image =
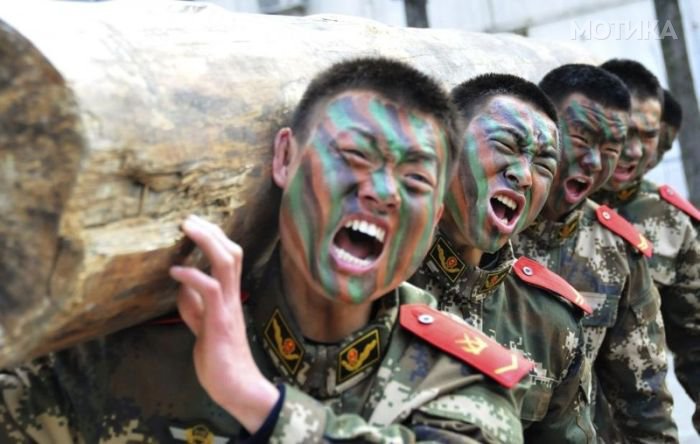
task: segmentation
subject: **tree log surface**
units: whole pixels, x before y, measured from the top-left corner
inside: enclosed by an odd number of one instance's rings
[[[507,34],[490,35],[452,30],[397,28],[362,19],[338,16],[289,17],[231,13],[213,5],[169,2],[112,3],[34,2],[4,2],[0,7],[0,300],[0,368],[138,323],[173,309],[177,286],[168,276],[168,265],[182,261],[206,266],[177,226],[189,213],[196,213],[221,226],[245,249],[247,266],[263,255],[275,238],[278,195],[270,179],[271,144],[276,130],[286,124],[290,113],[312,76],[336,61],[362,55],[385,55],[401,59],[438,78],[449,88],[481,72],[507,72],[538,81],[546,71],[566,62],[597,62],[591,54],[569,42],[540,41]]]

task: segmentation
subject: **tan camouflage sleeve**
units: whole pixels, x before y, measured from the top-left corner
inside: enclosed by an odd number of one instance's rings
[[[674,355],[675,371],[679,381],[686,391],[696,404],[696,413],[694,417],[694,426],[700,433],[700,242],[696,229],[689,225],[684,232],[682,246],[672,266],[675,270],[674,280],[666,285],[660,285],[659,290],[661,294],[661,309],[666,330],[668,346]]]
[[[526,442],[552,443],[556,442],[585,443],[596,443],[595,432],[591,418],[590,400],[591,392],[591,366],[589,360],[584,357],[582,344],[580,344],[565,377],[553,392],[547,415],[540,421],[534,422],[525,429],[524,436]],[[579,334],[579,338],[583,341],[583,336]]]
[[[677,428],[671,416],[673,403],[671,395],[666,386],[667,363],[665,349],[666,338],[660,311],[660,297],[651,279],[646,261],[641,255],[631,254],[629,261],[631,273],[624,292],[615,324],[608,332],[597,357],[594,370],[612,410],[616,426],[629,441],[635,443],[661,443],[678,442]]]
[[[437,393],[426,393],[426,401],[415,398],[406,404],[399,416],[382,414],[380,404],[372,416],[376,419],[368,421],[355,414],[334,414],[332,410],[308,395],[290,386],[286,386],[286,398],[269,442],[291,444],[330,442],[405,442],[514,443],[523,443],[522,430],[515,409],[515,402],[511,392],[507,390],[494,390],[491,384],[475,384],[456,392],[436,397]],[[475,381],[482,380],[480,376],[475,376]]]
[[[45,378],[37,378],[30,372],[21,369],[14,371],[0,371],[0,442],[10,444],[23,444],[31,442],[41,443],[83,443],[76,432],[70,428],[71,421],[63,413],[60,390]]]

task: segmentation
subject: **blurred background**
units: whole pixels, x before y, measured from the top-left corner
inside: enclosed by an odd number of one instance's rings
[[[700,2],[693,0],[324,0],[208,0],[213,3],[235,12],[290,15],[341,14],[364,17],[394,26],[446,28],[489,33],[509,32],[540,39],[574,41],[592,51],[601,62],[614,57],[635,59],[655,73],[664,87],[668,88],[681,103],[684,113],[683,129],[673,148],[650,174],[652,181],[669,184],[700,207],[700,175],[694,172],[700,171],[700,123],[696,93],[700,86]],[[690,423],[694,406],[671,373],[668,382],[674,394],[675,404],[674,414],[679,426],[682,443],[700,443],[700,439]]]

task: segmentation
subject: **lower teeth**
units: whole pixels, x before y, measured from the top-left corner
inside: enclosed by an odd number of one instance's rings
[[[336,251],[340,259],[346,262],[356,265],[361,266],[365,266],[370,265],[371,261],[363,259],[358,258],[354,256],[345,250],[341,248],[336,247]]]

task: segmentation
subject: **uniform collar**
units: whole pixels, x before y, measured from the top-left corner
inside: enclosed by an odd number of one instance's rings
[[[539,244],[544,245],[550,248],[562,245],[570,238],[575,236],[580,227],[580,223],[583,213],[583,205],[573,211],[562,221],[552,221],[538,218],[531,226],[526,229],[524,234],[531,239],[537,239]]]
[[[639,182],[631,187],[618,191],[601,190],[595,193],[592,197],[593,200],[602,204],[605,204],[611,207],[615,208],[628,203],[635,199],[642,187],[641,182]]]
[[[365,327],[338,343],[318,343],[304,338],[288,304],[284,295],[279,262],[279,253],[276,252],[259,284],[247,304],[249,313],[252,318],[253,330],[279,376],[277,379],[291,384],[319,399],[324,399],[334,397],[363,380],[373,373],[380,363],[388,345],[390,335],[397,320],[399,304],[399,294],[397,289],[375,302],[371,320]]]
[[[415,280],[420,286],[429,290],[438,298],[440,309],[448,309],[452,306],[458,307],[470,302],[480,301],[492,294],[498,289],[506,276],[510,273],[514,259],[512,247],[509,242],[494,254],[491,262],[488,266],[481,268],[465,263],[458,255],[447,237],[442,232],[438,232],[429,253],[420,268]]]

